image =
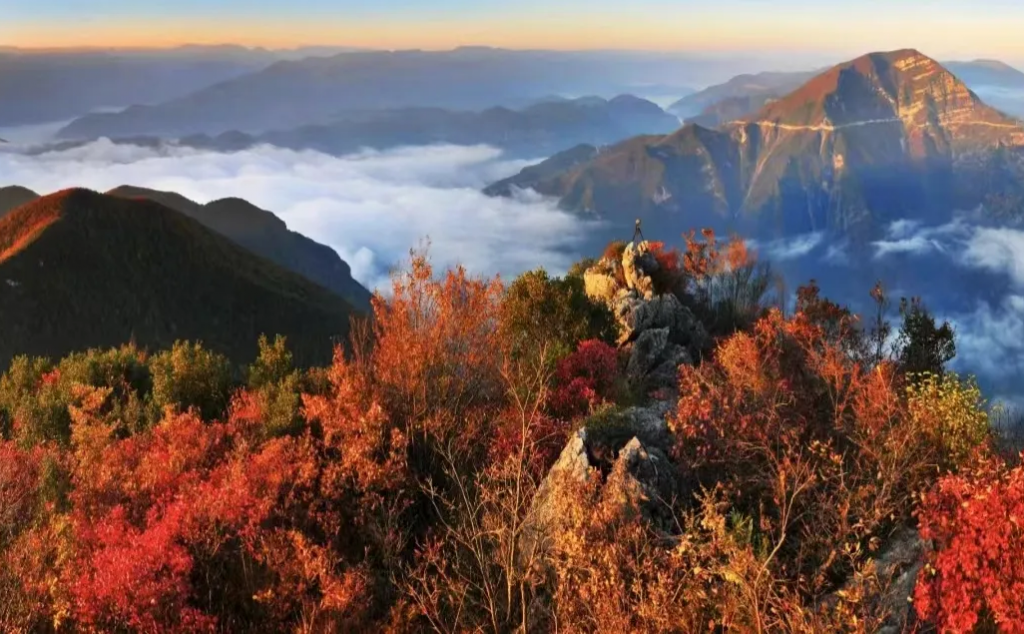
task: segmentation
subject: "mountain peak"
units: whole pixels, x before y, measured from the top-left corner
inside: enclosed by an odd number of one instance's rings
[[[753,121],[784,128],[801,128],[824,131],[854,126],[875,125],[898,125],[910,130],[945,128],[984,128],[1005,134],[1021,133],[1016,122],[984,104],[965,84],[935,60],[914,49],[903,49],[895,51],[871,53],[834,67],[815,77],[787,96],[769,104],[753,117]]]

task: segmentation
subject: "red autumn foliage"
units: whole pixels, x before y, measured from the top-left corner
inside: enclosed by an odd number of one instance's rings
[[[563,358],[554,358],[586,336],[573,329],[581,302],[555,302],[558,311],[508,310],[500,280],[472,278],[459,268],[436,276],[424,257],[414,256],[411,270],[396,277],[391,298],[377,297],[371,336],[336,351],[330,368],[293,372],[285,348],[265,345],[266,361],[231,393],[227,373],[194,371],[224,365],[197,346],[177,361],[182,372],[165,373],[159,399],[135,391],[152,377],[144,359],[130,362],[133,380],[92,388],[49,364],[5,396],[20,405],[0,412],[0,430],[18,430],[10,411],[28,412],[58,431],[0,441],[0,631],[224,631],[627,631],[873,631],[884,618],[873,589],[854,589],[833,609],[834,591],[865,566],[892,529],[910,523],[918,494],[980,441],[961,415],[976,403],[948,391],[942,380],[909,393],[894,365],[864,363],[861,334],[852,314],[809,287],[800,291],[798,311],[790,320],[773,310],[749,329],[722,338],[713,356],[681,372],[672,464],[658,446],[649,455],[672,492],[652,511],[653,498],[613,447],[591,455],[613,461],[612,470],[591,469],[584,484],[555,495],[544,479],[570,433],[592,414],[621,403],[618,352],[598,340],[585,340]],[[924,536],[937,544],[915,599],[920,614],[944,630],[962,631],[994,619],[1008,632],[1023,628],[1020,603],[1024,473],[984,462],[979,468],[943,479],[917,516]],[[691,234],[683,255],[653,244],[663,270],[701,292],[737,296],[727,277],[752,261],[741,242],[720,246],[708,232],[700,242]],[[543,489],[556,524],[544,562],[536,547],[536,504]],[[635,433],[624,420],[608,416],[608,444]],[[560,325],[559,345],[541,340],[553,313]],[[212,415],[182,405],[184,394],[196,404],[216,400]],[[943,454],[943,432],[958,435]]]
[[[596,340],[589,340],[581,343],[576,351],[558,362],[555,374],[554,389],[550,397],[550,410],[553,415],[568,422],[590,414],[599,405],[613,400],[620,375],[618,357],[616,349],[606,343]]]
[[[615,348],[599,340],[589,340],[580,343],[577,351],[558,361],[552,380],[552,388],[546,396],[544,411],[537,414],[529,426],[532,470],[539,477],[552,465],[563,447],[573,424],[593,412],[602,405],[613,402],[620,377],[618,354]],[[493,461],[503,460],[515,454],[522,442],[521,425],[509,420],[498,422],[489,455]]]
[[[1009,469],[997,461],[985,460],[973,469],[943,478],[925,498],[918,514],[922,538],[933,541],[934,548],[922,573],[914,595],[915,607],[919,614],[944,632],[967,633],[982,627],[1008,633],[1024,631],[1024,496],[1024,467]]]
[[[29,450],[20,449],[13,441],[0,441],[0,547],[16,536],[22,528],[28,526],[39,504],[38,490],[43,458],[54,453],[39,445]]]
[[[194,581],[197,566],[230,551],[229,544],[237,544],[241,559],[255,558],[262,548],[260,535],[291,488],[302,483],[301,447],[292,439],[271,440],[260,447],[247,447],[245,423],[204,423],[194,413],[170,415],[152,430],[120,441],[112,437],[105,423],[92,417],[106,395],[99,391],[82,394],[83,406],[73,411],[75,452],[71,519],[74,536],[74,565],[68,568],[74,617],[79,624],[100,629],[127,627],[137,631],[213,631],[220,622],[216,610],[203,609]],[[238,580],[245,589],[256,579]]]
[[[496,321],[502,296],[502,285],[498,279],[487,280],[470,277],[462,267],[448,271],[438,279],[424,254],[414,254],[409,272],[394,276],[391,298],[374,297],[373,353],[363,350],[367,376],[379,394],[388,418],[407,436],[421,435],[457,441],[464,451],[471,452],[481,444],[488,430],[482,421],[505,397],[501,371],[501,348]]]

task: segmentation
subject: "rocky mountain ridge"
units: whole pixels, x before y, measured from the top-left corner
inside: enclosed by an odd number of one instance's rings
[[[677,234],[681,227],[704,225],[756,235],[788,235],[810,231],[833,230],[858,239],[875,235],[888,220],[987,206],[994,208],[1021,189],[1020,147],[1024,144],[1024,129],[1018,121],[984,104],[976,94],[934,60],[912,49],[866,55],[826,71],[744,121],[713,129],[690,124],[665,137],[637,137],[598,151],[589,161],[559,170],[552,166],[566,160],[558,155],[486,190],[501,195],[513,185],[560,198],[561,207],[624,222],[637,216],[668,234]]]

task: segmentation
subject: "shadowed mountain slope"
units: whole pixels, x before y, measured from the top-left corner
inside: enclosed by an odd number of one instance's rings
[[[119,345],[131,339],[149,349],[164,348],[179,339],[196,340],[240,363],[255,358],[258,335],[285,334],[301,364],[327,363],[334,343],[344,340],[354,308],[333,293],[246,250],[181,213],[151,201],[129,200],[77,188],[46,196],[15,209],[0,220],[0,367],[17,354],[61,356],[75,350]]]
[[[338,294],[360,310],[369,310],[371,293],[352,277],[350,267],[334,250],[288,228],[282,220],[272,213],[239,198],[226,198],[202,205],[176,193],[122,185],[106,193],[123,198],[153,200],[193,218],[249,250]]]
[[[18,186],[9,186],[0,188],[0,218],[15,208],[32,201],[40,196],[34,192],[26,188]]]

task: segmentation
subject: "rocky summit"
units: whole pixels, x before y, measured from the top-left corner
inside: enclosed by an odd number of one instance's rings
[[[588,161],[577,164],[558,155],[486,191],[503,194],[514,186],[560,198],[561,207],[619,221],[639,214],[645,223],[669,234],[697,224],[763,236],[779,236],[827,229],[857,240],[873,237],[891,220],[947,214],[955,210],[983,208],[994,216],[1016,213],[1009,202],[1021,199],[1023,128],[1020,122],[989,106],[939,63],[913,49],[869,54],[827,70],[750,117],[712,129],[689,123],[671,135],[637,137],[599,151]]]

